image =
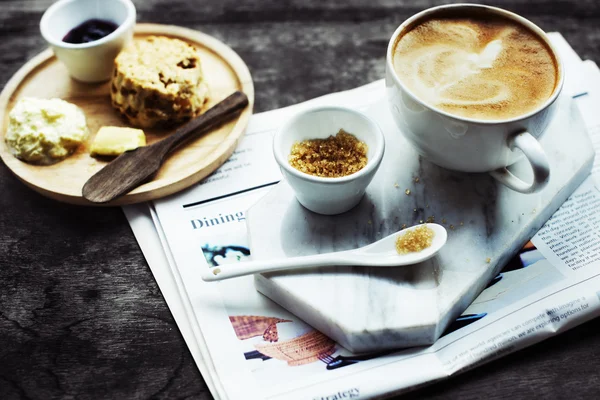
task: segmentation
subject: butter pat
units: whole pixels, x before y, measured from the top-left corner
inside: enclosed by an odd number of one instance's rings
[[[144,132],[139,129],[121,127],[103,126],[97,133],[91,147],[91,156],[118,156],[126,151],[135,149],[146,144],[146,140]]]
[[[81,143],[86,140],[89,134],[84,113],[76,106],[60,99],[46,99],[24,98],[19,100],[9,114],[9,120],[5,140],[9,150],[15,157],[30,163],[49,165],[61,160],[73,153]]]

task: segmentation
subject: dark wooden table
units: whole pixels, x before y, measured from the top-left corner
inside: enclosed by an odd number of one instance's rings
[[[44,198],[21,184],[2,163],[0,167],[0,399],[22,399],[183,398],[208,399],[212,397],[192,359],[120,208],[89,208],[66,205]],[[443,2],[426,0],[283,1],[279,0],[244,1],[226,0],[134,0],[138,11],[138,21],[180,25],[200,30],[220,39],[235,49],[251,68],[256,90],[256,112],[282,107],[334,91],[353,88],[383,77],[385,50],[389,36],[404,19],[422,9]],[[600,320],[596,319],[535,346],[449,380],[409,393],[405,398],[599,398],[600,342]],[[547,31],[560,31],[582,58],[600,62],[600,0],[497,0],[490,3],[516,12],[534,21]],[[39,19],[52,0],[0,1],[0,82],[3,86],[22,64],[46,47],[38,28]]]

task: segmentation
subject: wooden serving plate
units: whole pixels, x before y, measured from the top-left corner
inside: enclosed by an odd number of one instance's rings
[[[83,198],[81,192],[84,183],[107,163],[90,156],[89,149],[96,133],[101,126],[130,126],[112,107],[110,99],[110,82],[95,84],[81,83],[70,78],[66,69],[56,58],[49,48],[28,62],[9,80],[0,96],[0,116],[2,131],[0,143],[0,156],[9,169],[24,183],[41,194],[60,201],[81,205],[97,205]],[[206,107],[209,108],[237,90],[243,91],[249,97],[249,105],[238,117],[216,129],[186,144],[171,154],[152,181],[146,183],[124,196],[104,205],[126,205],[160,198],[184,189],[206,177],[223,163],[233,152],[249,121],[254,101],[254,89],[250,73],[245,63],[233,50],[217,39],[197,31],[181,27],[152,24],[137,24],[134,38],[142,38],[149,35],[161,35],[181,39],[194,45],[200,53],[203,71],[210,90],[210,98]],[[8,150],[4,138],[8,123],[8,114],[18,100],[23,97],[60,98],[78,106],[85,112],[90,138],[74,154],[64,160],[49,166],[30,165],[14,157]],[[144,129],[148,144],[161,140],[176,128],[166,129]]]

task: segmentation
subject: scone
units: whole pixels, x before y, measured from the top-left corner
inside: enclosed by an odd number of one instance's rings
[[[137,40],[118,55],[115,61],[115,69],[111,86],[112,105],[129,120],[133,126],[148,128],[160,124],[170,124],[182,122],[198,115],[208,97],[208,88],[205,82],[198,53],[193,46],[181,40],[159,36],[150,36],[142,40]]]

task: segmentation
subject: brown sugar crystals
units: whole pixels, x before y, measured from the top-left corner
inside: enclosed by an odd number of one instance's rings
[[[347,176],[357,172],[366,166],[368,146],[363,142],[358,140],[355,136],[341,129],[338,133],[325,139],[312,139],[294,143],[291,150],[288,160],[291,166],[302,172],[312,175],[331,178]]]
[[[435,234],[433,230],[426,225],[422,225],[399,236],[396,240],[396,249],[399,254],[404,254],[421,251],[431,246]]]

